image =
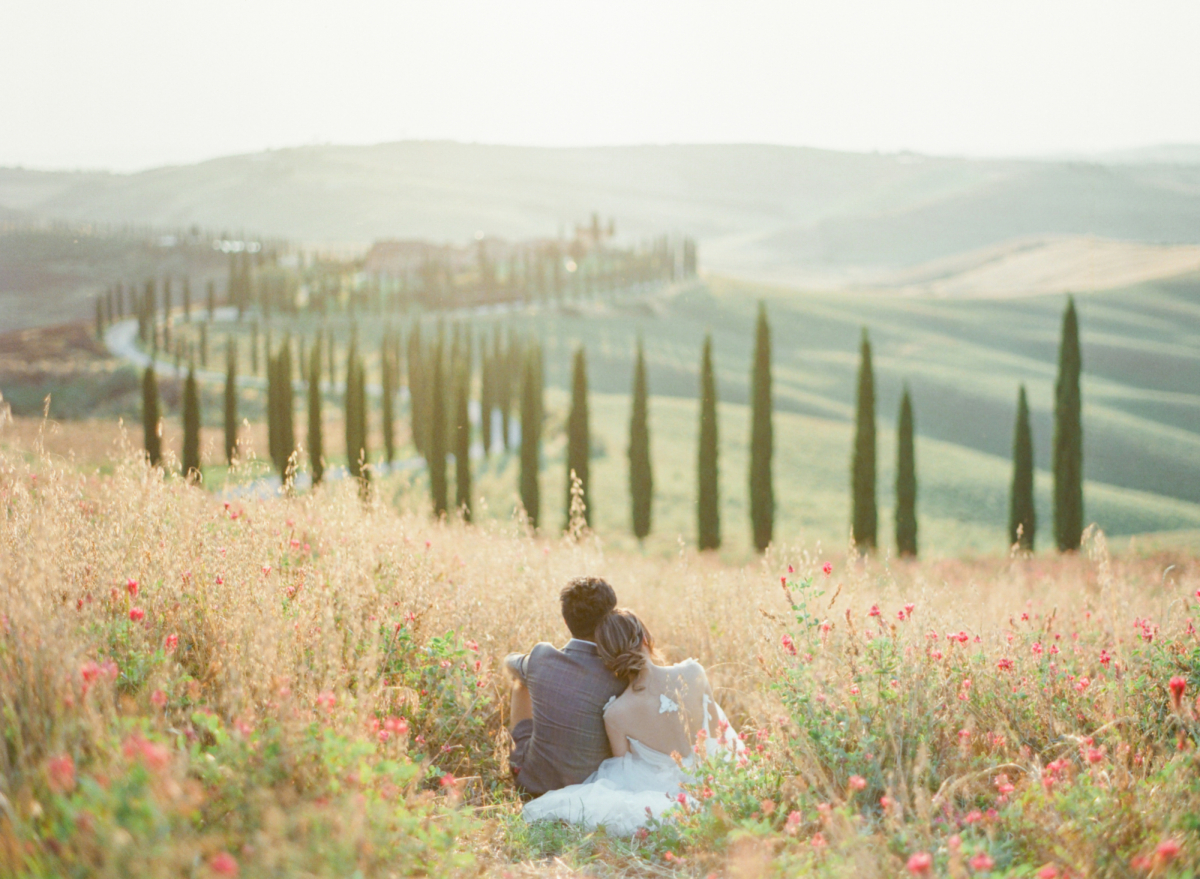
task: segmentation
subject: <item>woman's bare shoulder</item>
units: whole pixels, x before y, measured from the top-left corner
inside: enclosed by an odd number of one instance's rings
[[[700,680],[706,678],[706,673],[704,667],[696,660],[692,658],[688,658],[671,667],[687,680]]]
[[[628,712],[636,695],[631,687],[627,687],[624,692],[617,696],[611,697],[605,705],[603,709],[603,713],[606,718],[611,716],[614,717],[620,716]]]

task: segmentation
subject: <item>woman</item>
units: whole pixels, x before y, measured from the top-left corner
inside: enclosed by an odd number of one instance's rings
[[[671,666],[662,665],[649,632],[633,612],[619,607],[601,621],[594,635],[600,656],[609,670],[628,685],[621,695],[610,700],[604,710],[605,725],[614,757],[606,760],[585,782],[552,791],[526,804],[522,813],[526,821],[557,819],[589,827],[605,826],[610,834],[628,836],[652,818],[659,818],[678,803],[682,785],[693,781],[686,772],[696,761],[694,748],[702,743],[708,756],[741,753],[745,748],[714,699],[703,667],[693,659]]]

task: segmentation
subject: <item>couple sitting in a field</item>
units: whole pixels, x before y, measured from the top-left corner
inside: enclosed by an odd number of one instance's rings
[[[525,820],[558,819],[590,827],[603,826],[611,833],[628,836],[653,817],[657,818],[681,800],[681,785],[691,782],[686,770],[695,762],[694,747],[700,745],[709,754],[733,755],[746,749],[712,696],[704,668],[693,659],[671,666],[662,665],[649,632],[632,611],[617,607],[613,587],[598,578],[576,578],[561,593],[562,614],[572,637],[561,650],[543,641],[526,654],[508,655],[505,664],[515,679],[512,700],[513,747],[510,763],[517,787],[538,797],[524,805]]]

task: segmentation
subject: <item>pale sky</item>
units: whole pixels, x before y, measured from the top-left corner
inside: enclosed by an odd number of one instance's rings
[[[654,0],[366,3],[37,0],[4,0],[0,21],[0,166],[136,169],[284,146],[424,139],[539,145],[762,142],[843,149],[989,155],[1085,153],[1167,143],[1200,142],[1200,1],[1144,0],[1133,2],[1030,0],[823,0],[819,2],[658,2]]]

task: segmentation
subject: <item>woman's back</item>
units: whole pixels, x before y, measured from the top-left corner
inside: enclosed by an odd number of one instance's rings
[[[703,667],[693,659],[671,666],[649,666],[644,676],[629,687],[605,708],[605,722],[614,754],[620,757],[628,748],[628,740],[635,740],[644,746],[668,755],[675,751],[686,758],[690,755],[699,732],[706,729],[710,690]]]

